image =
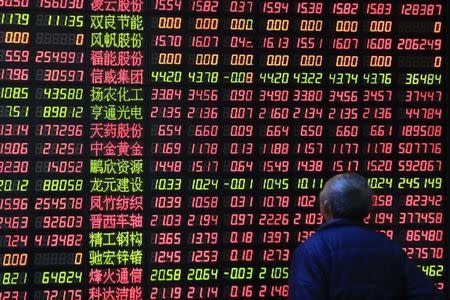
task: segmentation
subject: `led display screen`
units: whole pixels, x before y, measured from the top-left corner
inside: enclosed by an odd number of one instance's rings
[[[289,263],[296,246],[311,236],[323,220],[319,212],[318,194],[328,178],[338,173],[357,172],[365,176],[374,192],[372,213],[364,220],[370,227],[401,243],[409,257],[448,295],[448,222],[447,171],[446,18],[448,9],[445,1],[389,0],[291,0],[0,0],[0,300],[221,299],[282,299],[288,296]]]

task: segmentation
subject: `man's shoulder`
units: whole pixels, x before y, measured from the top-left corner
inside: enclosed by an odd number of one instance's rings
[[[306,240],[296,248],[295,252],[307,252],[318,253],[318,251],[324,249],[322,248],[326,247],[326,242],[324,238],[326,238],[326,234],[323,233],[325,232],[315,232],[311,237]]]
[[[298,245],[293,254],[292,266],[296,266],[313,263],[316,264],[318,263],[321,264],[329,259],[329,252],[326,247],[326,243],[321,239],[321,234],[317,232],[308,239],[299,245]]]
[[[403,250],[400,244],[390,239],[385,235],[370,229],[364,226],[344,226],[338,227],[325,228],[316,232],[308,239],[296,249],[303,249],[300,251],[323,251],[324,249],[331,252],[340,246],[351,245],[357,246],[359,245],[363,247],[371,244],[377,247],[382,247],[386,249],[388,248],[395,252],[399,253]]]

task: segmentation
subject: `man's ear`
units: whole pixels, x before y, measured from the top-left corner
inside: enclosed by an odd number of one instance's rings
[[[320,211],[326,221],[332,219],[331,208],[330,202],[328,201],[320,201]]]

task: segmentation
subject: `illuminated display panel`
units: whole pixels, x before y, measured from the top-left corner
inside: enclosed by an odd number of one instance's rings
[[[402,243],[406,252],[448,296],[448,227],[446,119],[446,3],[442,1],[361,1],[144,0],[0,0],[0,299],[230,299],[257,298],[278,299],[286,297],[290,258],[296,246],[312,235],[323,220],[318,211],[318,193],[327,179],[337,173],[353,171],[364,174],[375,192],[373,212],[365,220],[371,227]]]

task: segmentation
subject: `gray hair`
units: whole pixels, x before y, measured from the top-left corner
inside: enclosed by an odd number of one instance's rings
[[[372,203],[372,191],[368,185],[367,179],[360,175],[355,173],[343,173],[333,177],[326,182],[319,196],[321,202],[324,203],[329,202],[331,213],[335,218],[364,218],[370,211]]]

